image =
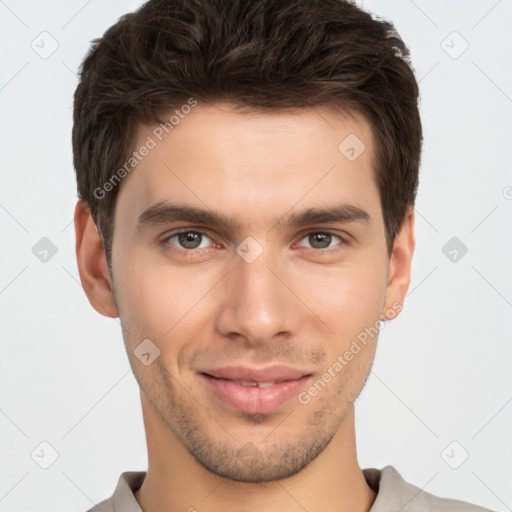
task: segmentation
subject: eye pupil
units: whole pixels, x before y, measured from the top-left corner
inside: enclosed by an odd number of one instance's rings
[[[193,232],[183,232],[178,234],[179,242],[184,248],[193,249],[197,248],[200,244],[201,238],[201,234]]]
[[[309,241],[312,247],[315,248],[319,248],[317,249],[329,247],[331,240],[332,236],[330,234],[326,233],[315,233],[309,235]],[[320,246],[316,245],[315,244],[317,240],[320,242]]]

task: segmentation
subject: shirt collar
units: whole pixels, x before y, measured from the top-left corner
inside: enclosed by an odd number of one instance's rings
[[[439,499],[409,483],[405,481],[393,466],[388,465],[381,470],[374,468],[366,468],[362,470],[365,479],[370,488],[378,494],[369,512],[385,512],[401,510],[405,512],[416,512],[427,510],[432,498],[435,500]],[[147,473],[140,471],[129,471],[121,474],[112,498],[100,505],[103,512],[143,512],[135,498],[134,494],[142,485]],[[107,503],[112,508],[106,508]]]

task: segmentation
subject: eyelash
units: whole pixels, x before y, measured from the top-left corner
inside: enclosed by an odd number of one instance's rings
[[[206,250],[211,249],[211,246],[197,249],[187,249],[181,248],[169,243],[171,239],[183,233],[194,233],[208,238],[213,242],[212,237],[200,230],[188,229],[182,229],[184,230],[177,231],[167,235],[162,241],[165,249],[187,257],[194,257]],[[341,241],[334,246],[323,249],[318,249],[311,247],[302,247],[308,250],[308,252],[316,254],[328,254],[341,248],[349,244],[347,240],[340,235],[327,230],[314,230],[306,233],[298,240],[301,241],[310,235],[315,234],[330,235],[339,239]]]

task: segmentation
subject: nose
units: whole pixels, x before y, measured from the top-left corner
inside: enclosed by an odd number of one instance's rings
[[[293,279],[289,267],[287,269],[284,262],[274,257],[271,250],[266,249],[257,259],[249,263],[237,255],[234,259],[234,265],[224,279],[217,305],[216,328],[219,333],[234,340],[243,340],[250,345],[262,345],[268,343],[278,336],[289,337],[298,332],[299,320],[304,311],[301,310],[300,301],[295,294]]]

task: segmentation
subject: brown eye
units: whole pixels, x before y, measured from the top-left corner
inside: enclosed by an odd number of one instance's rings
[[[332,238],[331,234],[321,233],[309,234],[308,240],[313,248],[320,249],[326,248],[330,245]]]
[[[168,237],[167,239],[171,244],[176,246],[181,249],[186,249],[190,250],[202,248],[208,246],[208,243],[204,244],[204,239],[209,240],[211,239],[202,233],[194,231],[181,231],[183,232],[176,233]],[[177,240],[177,244],[173,242],[173,239]]]
[[[342,240],[339,236],[329,232],[311,232],[304,237],[303,240],[307,240],[309,245],[305,246],[318,250],[326,249],[332,247],[331,243],[337,239],[340,243]]]
[[[183,248],[192,249],[196,249],[200,244],[201,239],[201,235],[197,233],[193,232],[178,233],[178,240]]]

